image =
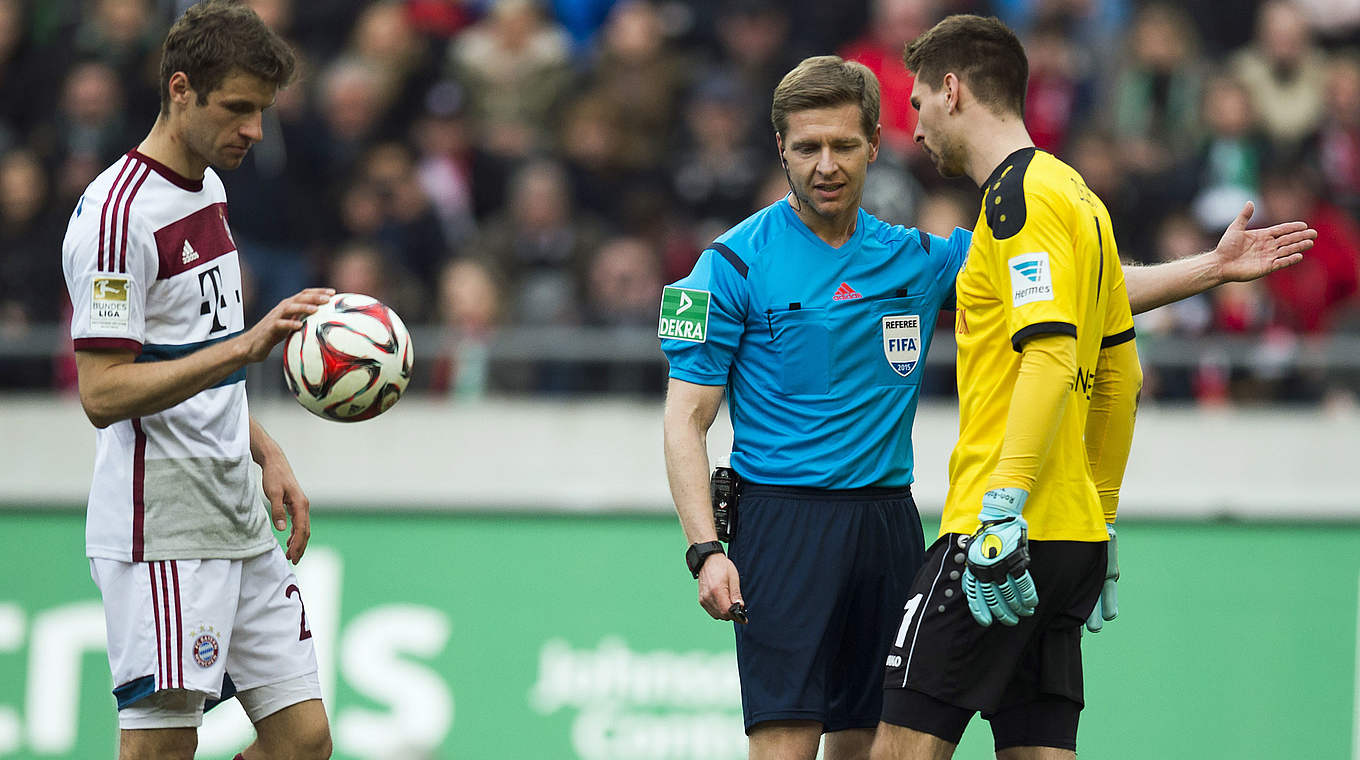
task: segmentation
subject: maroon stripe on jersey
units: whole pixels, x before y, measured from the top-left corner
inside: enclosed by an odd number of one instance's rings
[[[139,172],[148,171],[137,165],[135,161],[129,161],[133,169],[119,187],[115,197],[110,218],[110,223],[108,241],[109,245],[108,250],[107,271],[115,271],[114,267],[118,257],[117,244],[119,237],[118,231],[119,211],[128,187],[134,182]]]
[[[119,248],[119,273],[126,273],[126,255],[130,210],[132,204],[138,191],[150,173],[149,169],[142,173],[140,177],[133,186],[123,210],[121,241]]]
[[[132,561],[137,562],[143,561],[144,547],[144,521],[145,517],[144,488],[146,437],[142,427],[140,418],[133,418],[131,421],[134,433],[134,444],[132,486],[133,526],[132,527]]]
[[[156,686],[158,690],[165,687],[164,662],[164,646],[161,639],[161,625],[160,604],[154,567],[154,563],[146,563],[149,577],[157,644],[157,679]]]
[[[105,349],[128,350],[139,356],[142,351],[142,344],[136,340],[121,338],[78,338],[73,340],[74,350],[99,349]]]
[[[104,259],[106,227],[110,203],[119,187],[125,173],[129,167],[136,163],[130,159],[125,161],[109,190],[101,209],[100,233],[98,255],[98,271],[105,271]]]
[[[185,190],[196,193],[203,189],[203,179],[195,180],[183,176],[164,164],[141,153],[134,148],[127,155],[144,163],[168,181]]]
[[[183,627],[180,589],[177,566],[177,561],[171,560],[170,565],[173,578],[175,613],[175,619],[176,655],[174,659],[178,670],[177,675],[180,688],[184,688],[183,663],[184,658],[183,639]]]
[[[168,279],[237,249],[228,229],[225,203],[219,202],[207,206],[156,231],[155,236],[159,260],[157,279]]]
[[[179,688],[175,680],[175,668],[171,645],[173,641],[172,620],[170,605],[169,582],[164,561],[157,563],[161,585],[162,603],[164,610],[164,644],[166,652],[166,664],[167,688]]]

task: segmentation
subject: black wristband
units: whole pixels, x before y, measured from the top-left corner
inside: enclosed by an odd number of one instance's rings
[[[688,548],[685,555],[686,563],[693,577],[697,579],[704,563],[709,556],[716,553],[721,554],[725,553],[719,540],[693,544]]]

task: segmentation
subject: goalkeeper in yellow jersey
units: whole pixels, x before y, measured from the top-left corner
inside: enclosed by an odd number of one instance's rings
[[[1115,520],[1119,489],[1128,457],[1141,378],[1128,293],[1107,210],[1074,169],[1034,146],[1022,122],[1028,62],[1014,34],[996,19],[951,15],[906,47],[905,64],[916,74],[911,100],[920,113],[915,138],[945,176],[969,175],[983,191],[970,254],[956,281],[960,435],[949,464],[949,488],[939,537],[909,592],[887,662],[883,716],[872,752],[874,759],[949,758],[975,712],[990,721],[998,756],[1010,760],[1074,757],[1079,714],[1084,704],[1080,644],[1083,624],[1093,632],[1116,614]],[[1299,222],[1248,232],[1249,205],[1225,234],[1215,253],[1226,260],[1268,262],[1258,274],[1297,261],[1317,234]],[[1154,276],[1179,277],[1176,287],[1159,289],[1174,298],[1206,287],[1193,259],[1176,272],[1141,270],[1138,291]]]

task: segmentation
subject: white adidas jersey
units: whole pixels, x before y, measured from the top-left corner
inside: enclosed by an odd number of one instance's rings
[[[135,351],[139,362],[174,359],[244,331],[239,257],[227,224],[225,190],[211,168],[201,182],[189,180],[133,150],[100,175],[87,188],[70,219],[63,247],[63,266],[73,310],[71,330],[76,349],[115,348]],[[128,561],[252,557],[276,545],[249,451],[249,419],[243,369],[177,405],[153,415],[121,421],[97,431],[95,467],[87,510],[86,555]]]

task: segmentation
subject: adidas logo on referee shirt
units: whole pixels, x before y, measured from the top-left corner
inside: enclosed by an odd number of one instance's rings
[[[857,299],[863,297],[846,283],[844,281],[839,287],[833,297],[833,301],[841,301]]]

